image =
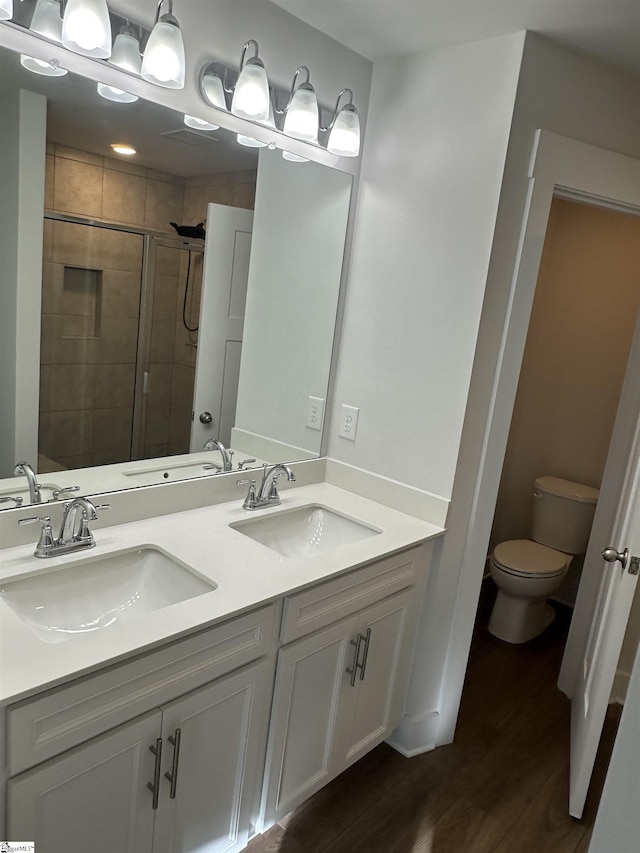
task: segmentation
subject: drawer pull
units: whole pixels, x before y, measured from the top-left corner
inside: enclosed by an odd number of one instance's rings
[[[153,783],[149,782],[147,784],[147,788],[153,793],[152,806],[153,810],[157,810],[158,804],[161,769],[162,743],[162,738],[157,738],[154,746],[150,746],[149,749],[155,757],[154,776]]]
[[[181,736],[181,729],[177,728],[173,737],[169,735],[168,740],[174,746],[171,772],[167,772],[163,775],[170,781],[170,799],[174,799],[176,797],[176,793],[178,770]]]

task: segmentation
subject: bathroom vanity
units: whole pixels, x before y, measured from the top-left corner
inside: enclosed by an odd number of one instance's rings
[[[249,514],[239,499],[95,530],[96,549],[46,560],[32,558],[33,543],[0,550],[1,701],[6,720],[7,748],[3,771],[7,805],[6,837],[32,840],[44,852],[242,851],[252,834],[269,826],[386,738],[400,721],[433,540],[443,529],[322,481],[283,491],[282,506]],[[111,608],[112,624],[101,623],[100,607],[87,617],[94,631],[65,603],[34,621],[21,610],[32,578],[62,579],[81,608],[96,608],[85,588],[120,583],[108,573],[122,559],[156,561],[158,553],[193,576],[184,588],[176,579],[173,603],[155,602],[141,579],[138,598]]]

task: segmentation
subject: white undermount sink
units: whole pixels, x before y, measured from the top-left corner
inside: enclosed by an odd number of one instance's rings
[[[134,620],[140,615],[158,610],[216,589],[215,584],[205,580],[166,552],[154,546],[146,545],[101,556],[95,555],[58,568],[53,565],[36,574],[0,584],[0,595],[18,616],[45,642],[62,642],[78,636]]]
[[[381,533],[380,530],[319,505],[311,505],[291,510],[282,510],[263,517],[257,517],[231,524],[232,528],[287,557],[309,557],[341,547]]]

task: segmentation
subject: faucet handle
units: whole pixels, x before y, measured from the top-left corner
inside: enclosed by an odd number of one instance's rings
[[[256,458],[247,458],[245,459],[239,463],[237,471],[243,471],[247,465],[256,462]]]
[[[243,506],[244,509],[255,509],[257,505],[256,484],[256,479],[240,479],[236,481],[236,485],[244,485],[248,484],[249,488]]]
[[[66,493],[77,492],[80,490],[80,486],[70,486],[59,489],[52,491],[52,500],[58,500],[62,497],[66,496],[68,494]]]
[[[208,463],[202,466],[204,471],[210,470],[214,470],[219,473],[222,469],[222,465],[214,462],[215,463]]]
[[[38,516],[22,518],[18,522],[19,525],[25,525],[37,522],[42,522],[42,526],[39,539],[34,552],[35,556],[48,556],[50,551],[54,544],[54,540],[51,525],[51,517],[47,516],[42,517]]]
[[[0,503],[5,503],[13,501],[16,507],[20,507],[23,502],[23,496],[5,496],[0,498]]]

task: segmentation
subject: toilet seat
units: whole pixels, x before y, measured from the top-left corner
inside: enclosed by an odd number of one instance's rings
[[[501,543],[495,548],[492,559],[496,567],[506,573],[518,577],[547,579],[564,574],[570,561],[570,556],[566,554],[531,540],[511,540]]]

